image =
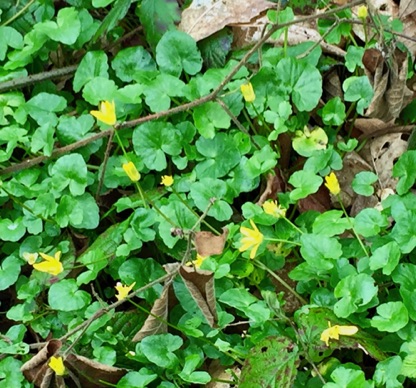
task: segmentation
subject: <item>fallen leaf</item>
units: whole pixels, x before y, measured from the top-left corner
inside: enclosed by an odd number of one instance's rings
[[[50,358],[58,353],[62,346],[61,341],[57,340],[50,340],[37,354],[24,364],[22,365],[21,370],[25,377],[28,381],[33,383],[36,387],[49,387],[53,380],[55,375],[48,365],[48,362]],[[63,380],[60,375],[55,377],[61,377],[57,380]],[[58,384],[60,382],[54,381]]]
[[[401,19],[414,13],[415,11],[416,13],[416,2],[413,0],[401,0],[399,8],[399,16]]]
[[[197,304],[207,321],[211,327],[216,327],[217,321],[218,320],[217,315],[214,282],[214,275],[212,271],[198,269],[198,270],[192,267],[181,266],[179,273],[192,297]]]
[[[71,353],[64,360],[65,367],[68,368],[79,380],[81,388],[96,388],[107,387],[110,385],[116,384],[128,371],[127,369],[118,368],[97,362],[88,358]]]
[[[393,56],[387,61],[375,61],[376,67],[373,73],[365,66],[366,73],[374,90],[374,96],[366,112],[366,116],[380,119],[386,122],[398,118],[402,110],[411,100],[413,96],[413,92],[408,88],[406,82],[408,67],[408,62],[407,55],[396,48]],[[373,67],[369,66],[370,70]]]
[[[169,304],[169,294],[171,287],[171,282],[164,285],[161,296],[155,301],[149,315],[144,323],[142,327],[135,335],[132,340],[134,342],[140,341],[144,338],[151,335],[158,334],[167,333],[167,323]]]
[[[197,41],[199,41],[211,35],[229,25],[239,23],[247,23],[264,11],[271,8],[276,7],[276,4],[265,0],[246,0],[243,2],[232,0],[223,0],[219,1],[209,0],[202,0],[198,1],[193,1],[191,5],[183,11],[180,24],[179,29],[189,34]]]
[[[102,364],[84,357],[70,353],[63,360],[67,375],[65,376],[57,376],[48,365],[50,357],[56,355],[62,347],[61,341],[57,340],[50,340],[35,356],[24,364],[21,369],[26,379],[37,387],[46,388],[52,387],[57,388],[66,387],[64,378],[71,381],[71,386],[86,388],[95,388],[108,387],[108,383],[115,384],[127,373],[126,369],[117,368]]]
[[[224,247],[229,231],[226,227],[222,228],[223,233],[218,236],[213,234],[212,232],[206,231],[195,232],[195,243],[196,249],[198,254],[204,257],[214,255],[218,255],[223,253]]]

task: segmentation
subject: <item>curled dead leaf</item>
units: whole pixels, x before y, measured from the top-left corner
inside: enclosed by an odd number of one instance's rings
[[[195,243],[196,249],[198,254],[205,257],[208,256],[222,254],[227,237],[229,232],[227,228],[222,228],[223,233],[219,236],[215,235],[212,232],[206,231],[195,232]]]

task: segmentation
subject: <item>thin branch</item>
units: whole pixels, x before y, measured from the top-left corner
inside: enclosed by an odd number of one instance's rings
[[[3,93],[13,89],[21,88],[41,81],[57,78],[73,74],[77,70],[78,65],[74,65],[66,67],[55,69],[49,71],[36,74],[30,75],[23,77],[0,83],[0,93]]]

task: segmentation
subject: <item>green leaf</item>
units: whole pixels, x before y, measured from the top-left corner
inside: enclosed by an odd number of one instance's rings
[[[407,354],[403,361],[401,371],[400,369],[400,374],[404,375],[404,376],[412,378],[416,378],[416,341],[414,340],[413,340],[408,343],[407,342],[407,347],[406,352]]]
[[[22,222],[22,217],[18,217],[13,221],[7,218],[0,219],[0,239],[3,241],[11,241],[15,242],[19,240],[23,237],[26,232],[26,229]]]
[[[98,76],[93,78],[92,80],[86,83],[82,92],[82,95],[85,100],[91,104],[98,106],[100,101],[113,101],[117,88],[115,82],[106,78],[102,76]]]
[[[322,78],[320,73],[316,67],[312,66],[305,62],[304,62],[291,57],[280,60],[276,67],[276,72],[278,80],[279,88],[283,89],[287,92],[290,93],[294,104],[301,111],[311,111],[316,107],[322,94]]]
[[[176,24],[180,21],[180,11],[178,3],[176,1],[168,0],[143,0],[137,9],[137,13],[144,28],[147,42],[154,48],[160,40],[165,32],[169,30],[173,30],[176,28]]]
[[[144,48],[140,46],[130,47],[122,50],[118,52],[111,65],[112,69],[115,71],[118,78],[125,82],[130,82],[135,79],[136,76],[143,72],[154,72],[156,69],[156,64],[151,56]]]
[[[183,32],[174,30],[165,33],[157,45],[156,50],[156,60],[161,70],[174,76],[179,77],[183,71],[190,75],[194,75],[200,71],[202,67],[202,57],[193,38]]]
[[[355,69],[358,67],[364,69],[364,66],[362,60],[365,51],[365,47],[357,47],[353,45],[349,45],[347,51],[345,58],[345,65],[350,73],[354,73]]]
[[[377,315],[371,319],[371,326],[374,327],[380,331],[395,333],[401,329],[406,326],[409,320],[408,312],[403,302],[398,301],[396,302],[391,302],[380,304],[377,308]]]
[[[138,372],[134,371],[129,371],[125,376],[121,378],[117,384],[116,388],[143,388],[148,387],[151,382],[155,380],[158,376],[157,374],[153,373],[150,369],[146,368],[141,368]]]
[[[167,333],[167,334],[154,335],[146,337],[139,344],[141,350],[144,356],[153,363],[165,369],[174,369],[178,365],[179,361],[178,357],[173,352],[179,349],[183,345],[183,341],[181,337]]]
[[[13,28],[8,26],[0,26],[0,35],[2,38],[0,41],[0,60],[3,61],[6,56],[8,46],[12,47],[16,49],[23,49],[23,38],[21,34]]]
[[[224,303],[232,307],[242,311],[247,317],[255,323],[262,325],[270,319],[271,312],[264,301],[260,301],[255,297],[249,293],[246,289],[239,288],[239,289],[234,288],[223,292],[219,298],[220,302]]]
[[[344,122],[346,117],[345,106],[341,99],[337,95],[337,97],[331,99],[327,102],[322,110],[322,117],[324,124],[328,125],[337,126],[342,125]]]
[[[32,137],[31,148],[31,152],[35,153],[42,149],[45,156],[49,156],[52,154],[54,143],[54,138],[55,128],[51,124],[47,123],[42,125],[36,129]]]
[[[217,102],[210,101],[204,104],[198,106],[193,109],[193,115],[195,126],[200,134],[204,137],[212,139],[215,135],[216,129],[228,129],[230,126],[231,120],[228,114],[221,107]]]
[[[416,267],[414,264],[404,263],[403,264],[399,264],[395,270],[392,274],[392,278],[394,282],[400,284],[399,291],[409,315],[412,320],[416,320],[416,301],[414,297],[414,293],[416,288]]]
[[[61,192],[68,186],[72,195],[76,196],[84,194],[87,183],[87,167],[84,160],[80,154],[73,153],[73,154],[63,156],[57,160],[51,169],[52,183],[53,187],[57,192]]]
[[[372,172],[368,171],[362,171],[355,176],[352,182],[352,187],[355,192],[360,195],[367,196],[371,196],[374,192],[374,187],[371,185],[374,183],[378,180],[378,176]]]
[[[402,253],[408,253],[412,251],[416,246],[416,211],[408,208],[401,200],[395,203],[394,203],[391,209],[392,215],[395,221],[391,234],[398,244]],[[413,193],[411,198],[413,201]]]
[[[221,30],[203,40],[199,43],[199,47],[203,58],[205,67],[209,69],[216,68],[220,68],[224,67],[227,57],[227,56],[231,49],[231,45],[233,40],[233,34],[229,29],[225,28]]]
[[[331,237],[331,236],[340,235],[346,230],[351,228],[351,224],[347,218],[343,218],[344,213],[339,210],[329,210],[319,215],[315,220],[313,224],[313,233]]]
[[[361,211],[355,218],[354,223],[354,228],[357,233],[365,237],[373,236],[378,234],[382,228],[388,226],[388,220],[386,216],[376,209],[372,208],[366,208]]]
[[[262,174],[268,171],[276,166],[278,154],[271,148],[269,144],[263,146],[260,150],[256,150],[253,154],[248,160],[246,164],[246,173],[248,177],[253,179],[258,177]]]
[[[296,131],[296,135],[292,141],[292,145],[295,151],[302,156],[308,157],[312,155],[316,151],[325,149],[327,145],[328,141],[328,136],[322,128],[316,128],[311,131],[306,127],[305,127],[304,131]]]
[[[156,232],[151,228],[156,222],[156,216],[154,211],[148,209],[140,208],[135,210],[133,218],[131,222],[131,226],[135,233],[136,239],[138,238],[142,241],[146,242],[149,241],[154,241]]]
[[[172,124],[168,123],[154,121],[152,122],[144,123],[136,128],[133,133],[133,144],[135,153],[141,156],[146,167],[152,170],[161,171],[167,168],[167,163],[166,154],[174,156],[180,154],[182,148],[181,143],[181,137],[180,133]]]
[[[158,278],[163,277],[166,273],[160,265],[154,260],[150,258],[148,259],[141,259],[137,258],[135,259],[130,259],[122,263],[119,268],[118,273],[123,284],[130,285],[134,282],[136,282],[135,289],[139,288]],[[140,297],[146,299],[149,303],[153,303],[160,295],[154,290],[158,289],[161,290],[162,286],[158,284],[154,287],[150,288],[139,294]]]
[[[396,189],[398,194],[401,195],[407,193],[414,184],[416,179],[416,169],[414,168],[416,161],[416,150],[410,150],[412,151],[407,151],[401,155],[399,159],[393,168],[393,177],[397,177],[400,178],[397,184]]]
[[[362,115],[364,114],[364,109],[369,106],[374,94],[373,90],[367,76],[361,76],[359,77],[353,76],[346,79],[343,84],[344,96],[345,101],[357,102],[357,112]]]
[[[204,178],[199,181],[194,183],[191,187],[190,196],[194,201],[197,208],[202,212],[206,211],[213,198],[215,198],[215,201],[208,211],[208,215],[213,217],[219,221],[224,221],[229,220],[233,212],[231,206],[226,202],[222,198],[226,195],[227,191],[226,183],[222,180],[210,178]]]
[[[26,103],[24,107],[27,112],[39,125],[43,125],[47,124],[51,126],[56,126],[58,121],[56,114],[53,112],[61,112],[66,108],[67,104],[66,99],[58,95],[42,92],[32,98]]]
[[[75,279],[63,279],[56,283],[52,284],[49,290],[48,295],[48,302],[51,308],[58,311],[74,311],[79,310],[83,308],[88,305],[91,301],[91,297],[89,293],[79,290],[77,285]]]
[[[185,360],[185,364],[182,370],[179,374],[179,377],[183,380],[190,383],[199,384],[205,384],[211,381],[211,376],[206,372],[193,372],[203,360],[201,359],[200,355],[196,354],[191,354],[186,356]]]
[[[106,54],[102,51],[88,51],[79,64],[75,73],[73,83],[73,88],[75,92],[79,92],[83,86],[96,77],[108,78],[108,59]]]
[[[367,381],[363,371],[359,370],[350,369],[342,366],[338,366],[331,374],[331,378],[335,383],[329,382],[325,384],[325,388],[341,388],[339,387],[348,388],[358,388],[356,387],[365,388],[373,388],[372,382]]]
[[[73,7],[60,9],[57,15],[57,21],[47,21],[35,25],[35,29],[45,34],[50,38],[55,41],[63,43],[67,45],[71,45],[75,43],[80,33],[81,29],[81,23],[79,19],[78,11]]]
[[[92,0],[92,4],[94,8],[106,7],[107,6],[116,0]]]
[[[337,285],[334,290],[334,297],[341,298],[334,306],[334,312],[338,317],[347,318],[352,314],[365,307],[376,297],[378,289],[374,284],[374,279],[370,276],[364,273],[356,274],[350,275],[342,279]]]
[[[325,271],[332,269],[335,263],[335,260],[341,257],[342,253],[342,248],[340,243],[334,238],[313,234],[302,234],[300,240],[301,244],[300,252],[302,256],[309,265],[314,268]]]
[[[315,175],[313,175],[309,172],[301,170],[296,172],[292,174],[288,182],[296,188],[290,192],[290,198],[292,201],[296,201],[300,199],[305,198],[309,195],[317,192],[323,181],[322,177]]]
[[[173,76],[169,74],[164,74],[160,74],[154,79],[146,84],[146,87],[143,88],[143,91],[146,96],[145,100],[148,105],[153,112],[158,112],[170,109],[171,100],[170,97],[179,97],[183,96],[183,90],[185,86],[184,82]]]
[[[72,212],[74,212],[82,214],[82,218],[75,221],[71,216],[70,220],[70,224],[75,227],[81,229],[87,229],[91,230],[96,228],[99,224],[100,219],[99,208],[93,196],[89,193],[85,193],[80,196],[75,197],[75,207]]]
[[[111,225],[104,233],[99,235],[89,248],[78,258],[77,262],[81,263],[86,266],[87,270],[79,275],[77,276],[77,285],[85,284],[95,279],[100,271],[108,265],[109,258],[114,257],[117,249],[121,242],[123,234],[126,230],[128,225],[128,221],[124,221],[123,223]]]
[[[269,337],[264,339],[258,343],[251,349],[242,369],[239,384],[239,388],[266,387],[292,387],[297,374],[297,368],[300,363],[299,351],[297,345],[290,339],[284,336],[278,337]]]
[[[105,17],[100,26],[95,33],[92,39],[94,43],[98,38],[102,36],[106,36],[106,33],[115,27],[118,21],[124,18],[128,11],[130,7],[132,0],[116,0],[109,13]]]
[[[369,265],[370,269],[374,271],[381,268],[384,275],[390,275],[397,266],[399,262],[401,257],[401,253],[399,245],[393,241],[379,247],[375,250],[370,258],[370,263]]]
[[[402,360],[400,356],[393,356],[378,362],[374,374],[373,379],[377,387],[396,388],[400,388],[404,385],[398,379],[402,365]]]
[[[225,175],[240,162],[240,153],[231,136],[225,133],[218,133],[211,139],[207,139],[201,136],[195,143],[198,152],[205,157],[205,160],[197,164],[195,169],[197,176],[199,179],[207,177],[214,178],[219,178]]]
[[[164,206],[161,206],[160,210],[165,214],[167,218],[171,220],[173,224],[180,228],[184,230],[188,230],[192,228],[195,224],[198,219],[196,215],[190,211],[188,207],[180,201],[170,200],[168,204]],[[164,220],[164,221],[159,224],[159,232],[161,237],[163,241],[169,248],[173,248],[178,241],[178,237],[172,236],[171,231],[172,225]]]
[[[22,362],[13,357],[9,356],[0,361],[0,375],[2,379],[0,382],[0,388],[18,388],[25,387],[25,379],[23,374],[20,370],[21,366],[22,366]]]
[[[15,283],[19,276],[21,267],[21,261],[14,256],[9,256],[2,260],[0,271],[0,291],[5,290]],[[3,234],[0,226],[0,234],[3,240]]]

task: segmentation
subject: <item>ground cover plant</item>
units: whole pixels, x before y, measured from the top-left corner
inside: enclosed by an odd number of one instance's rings
[[[413,96],[414,50],[402,20],[415,14],[410,1],[401,1],[399,15],[385,14],[371,2],[288,1],[263,6],[265,23],[256,40],[247,46],[231,46],[238,34],[225,23],[209,35],[197,26],[214,6],[191,21],[194,35],[181,28],[194,3],[165,0],[78,0],[58,1],[24,0],[0,5],[0,247],[1,255],[0,278],[0,387],[116,387],[120,388],[208,386],[271,387],[412,387],[416,376],[416,255],[415,146],[412,131],[416,116]],[[302,25],[303,31],[315,31],[315,37],[291,45],[292,28]]]

